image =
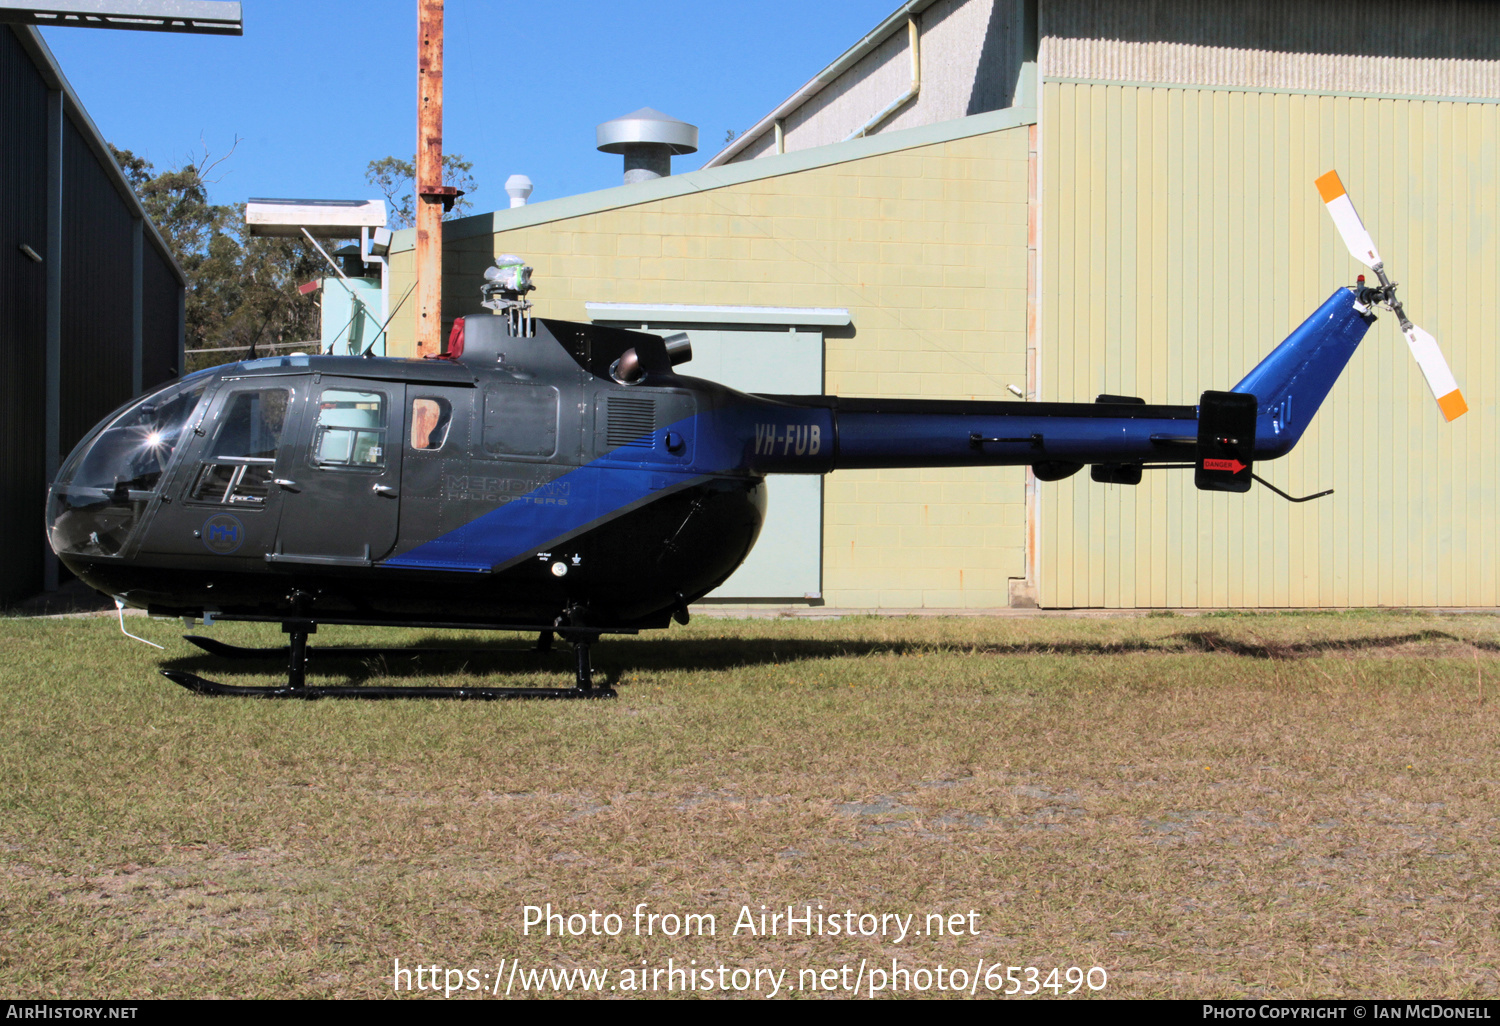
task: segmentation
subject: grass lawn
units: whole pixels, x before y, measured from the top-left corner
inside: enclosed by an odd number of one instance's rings
[[[1105,997],[1500,997],[1500,714],[1500,619],[1490,616],[1352,613],[1068,618],[695,621],[690,627],[597,645],[596,666],[619,682],[616,702],[267,702],[192,696],[155,673],[170,664],[234,684],[274,684],[277,665],[215,661],[180,641],[175,625],[133,618],[130,629],[167,645],[163,653],[122,638],[113,619],[0,619],[0,997],[390,996],[395,962],[475,972],[458,985],[547,967],[609,969],[606,987],[666,966],[719,969],[783,971],[781,996],[833,993],[869,970],[1012,967],[1105,969]],[[313,663],[312,682],[566,684],[572,655],[528,656],[518,635],[472,636],[482,651],[461,658]],[[788,904],[859,925],[859,915],[912,915],[908,935],[733,931],[742,908],[784,913]],[[524,931],[526,905],[620,915],[618,937]],[[452,645],[463,636],[325,627],[314,644]],[[634,911],[715,916],[713,936],[637,935]],[[203,634],[240,645],[282,644],[276,626],[225,624]]]

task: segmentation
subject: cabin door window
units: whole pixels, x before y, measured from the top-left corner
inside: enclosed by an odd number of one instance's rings
[[[314,462],[322,468],[343,467],[368,470],[385,468],[385,399],[382,393],[328,389],[322,392],[314,435]]]
[[[413,451],[434,452],[442,450],[452,421],[452,404],[447,398],[433,396],[413,398],[411,405],[410,430],[410,444]]]

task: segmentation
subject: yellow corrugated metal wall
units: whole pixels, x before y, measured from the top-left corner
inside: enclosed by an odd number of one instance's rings
[[[1335,487],[1334,497],[1292,506],[1258,486],[1247,495],[1199,493],[1187,471],[1149,471],[1139,488],[1094,484],[1086,473],[1039,488],[1041,602],[1048,606],[1196,607],[1496,606],[1498,347],[1500,343],[1500,223],[1496,220],[1500,106],[1490,103],[1378,99],[1267,92],[1050,82],[1044,85],[1041,130],[1043,296],[1039,377],[1041,399],[1090,402],[1098,392],[1132,394],[1157,403],[1194,404],[1203,389],[1228,389],[1332,292],[1362,271],[1338,239],[1313,184],[1318,174],[1336,167],[1373,235],[1413,319],[1438,337],[1472,409],[1468,415],[1445,425],[1389,313],[1374,326],[1296,451],[1282,460],[1257,465],[1258,473],[1294,495]]]

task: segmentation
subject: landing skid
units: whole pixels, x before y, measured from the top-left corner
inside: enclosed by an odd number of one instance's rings
[[[290,636],[290,645],[278,648],[245,648],[191,635],[185,639],[212,655],[238,659],[288,657],[288,683],[279,687],[252,687],[223,684],[182,670],[161,670],[162,675],[192,692],[213,696],[263,698],[459,699],[464,700],[617,698],[614,688],[594,686],[588,640],[574,640],[576,685],[570,688],[418,687],[341,685],[335,686],[308,686],[305,681],[307,660],[314,654],[307,644],[308,635],[316,632],[316,624],[307,620],[283,623],[283,631]],[[411,650],[364,648],[332,648],[317,650],[323,658],[447,654],[453,650]],[[553,632],[546,631],[539,641],[538,651],[549,651]]]
[[[393,697],[445,697],[449,699],[582,699],[586,697],[615,697],[615,687],[361,687],[355,684],[338,687],[292,687],[241,687],[235,684],[224,684],[181,670],[162,670],[162,676],[196,693],[230,697],[290,697],[304,699],[317,699],[321,697],[362,697],[366,699],[389,699]]]

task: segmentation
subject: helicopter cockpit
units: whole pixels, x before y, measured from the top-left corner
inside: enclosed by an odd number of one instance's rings
[[[114,556],[125,547],[160,485],[184,429],[213,376],[211,371],[201,371],[133,401],[84,438],[65,461],[49,494],[47,521],[52,547],[59,555]]]

